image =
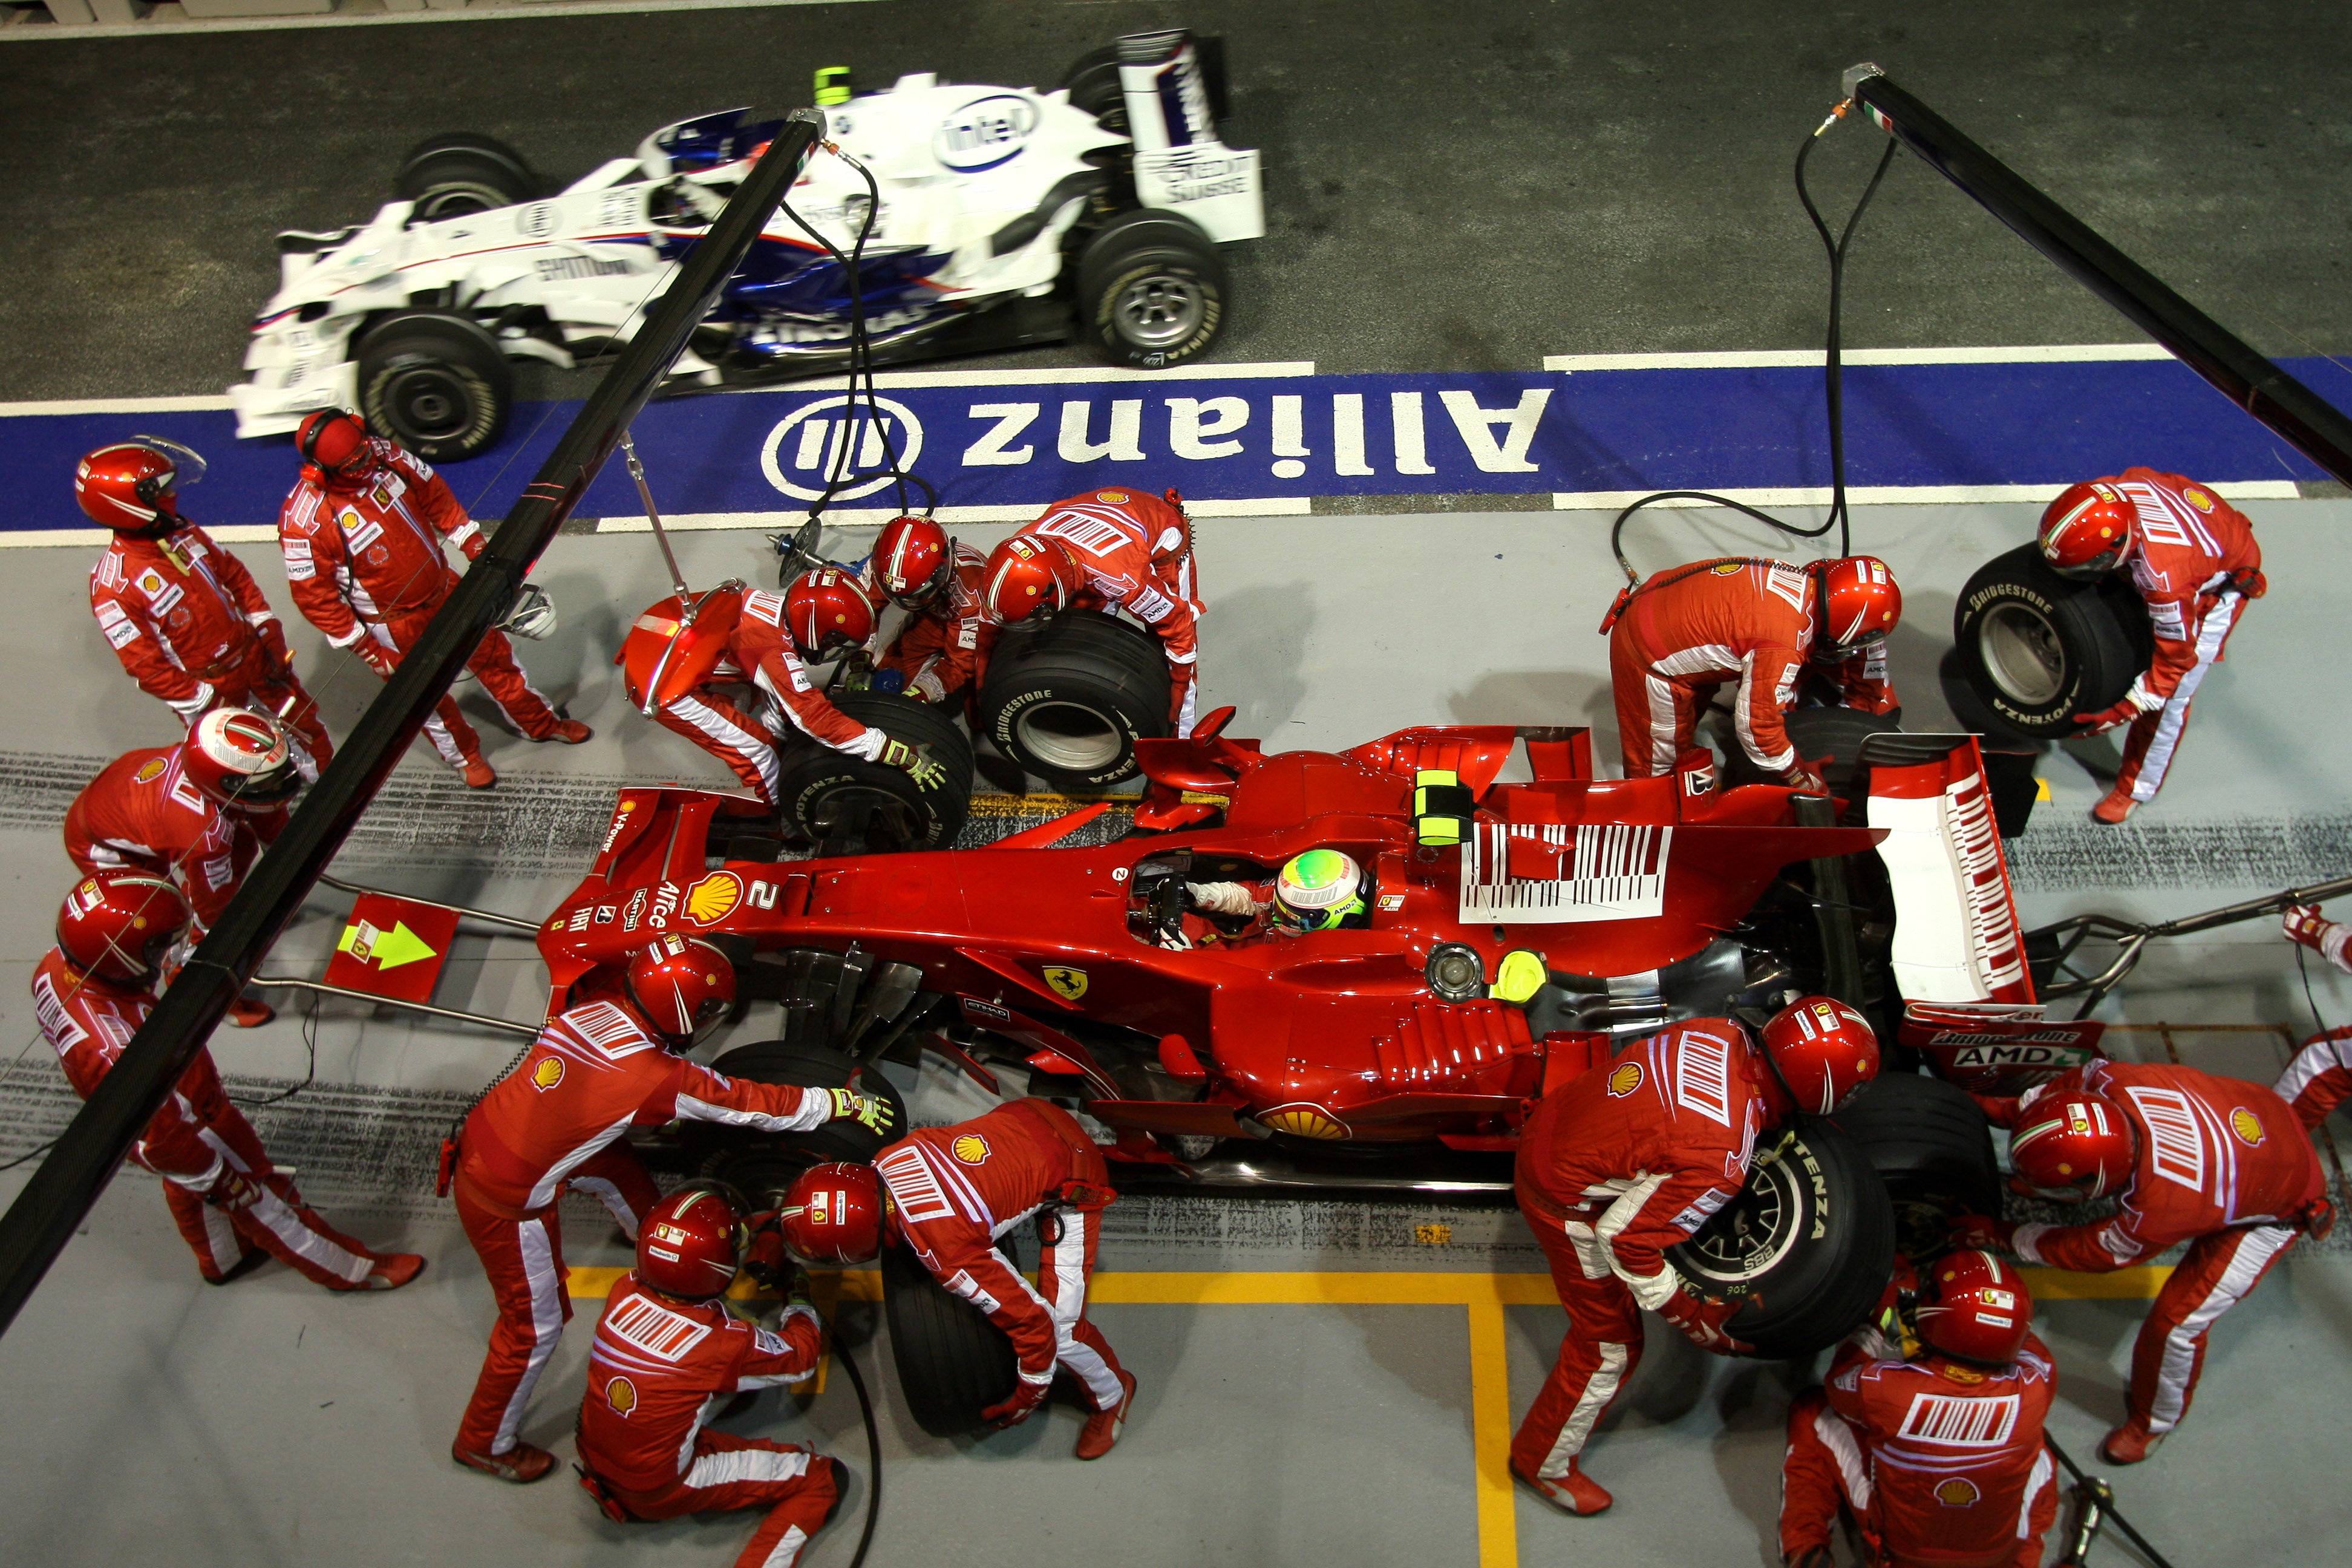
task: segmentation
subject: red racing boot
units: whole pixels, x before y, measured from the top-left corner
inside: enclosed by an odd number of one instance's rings
[[[475,789],[486,789],[494,786],[498,776],[483,758],[477,755],[466,759],[461,771],[464,781],[467,787]]]
[[[2162,1442],[2164,1434],[2152,1435],[2130,1421],[2110,1431],[2100,1446],[2099,1452],[2102,1458],[2114,1465],[2131,1465],[2145,1461]]]
[[[1580,1470],[1580,1464],[1573,1461],[1565,1476],[1548,1480],[1528,1476],[1513,1468],[1513,1473],[1561,1511],[1580,1516],[1594,1515],[1608,1510],[1613,1502],[1612,1495]]]
[[[274,1010],[266,1004],[240,997],[231,1002],[226,1011],[226,1020],[236,1027],[253,1028],[270,1023],[276,1016]]]
[[[1119,1438],[1136,1392],[1137,1381],[1133,1374],[1123,1370],[1118,1374],[1123,1392],[1120,1400],[1111,1409],[1089,1415],[1076,1445],[1074,1456],[1080,1460],[1097,1459],[1108,1454]]]
[[[376,1291],[386,1291],[398,1289],[415,1279],[424,1269],[426,1261],[421,1255],[396,1253],[379,1257],[368,1275],[352,1289]]]
[[[474,1454],[453,1446],[452,1457],[459,1464],[511,1483],[525,1484],[542,1479],[553,1468],[554,1458],[550,1452],[519,1440],[506,1453],[499,1455]]]
[[[2138,804],[2126,792],[2119,789],[2112,791],[2101,799],[2092,809],[2091,815],[2095,821],[2107,826],[2120,826],[2126,820]]]
[[[560,719],[546,734],[531,738],[540,742],[554,741],[569,745],[581,744],[592,738],[593,732],[591,727],[583,722],[565,717]]]

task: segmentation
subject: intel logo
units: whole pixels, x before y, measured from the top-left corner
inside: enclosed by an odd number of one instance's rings
[[[1028,135],[1036,129],[1039,117],[1037,107],[1024,97],[1001,93],[979,100],[956,110],[940,123],[933,135],[934,154],[945,167],[960,172],[975,173],[997,167],[1018,156]]]

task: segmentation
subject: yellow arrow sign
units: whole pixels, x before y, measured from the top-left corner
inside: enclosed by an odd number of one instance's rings
[[[400,921],[388,932],[365,921],[355,921],[344,931],[337,945],[362,963],[373,962],[383,971],[437,955],[436,952]]]

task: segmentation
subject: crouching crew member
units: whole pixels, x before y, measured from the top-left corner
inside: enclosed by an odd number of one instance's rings
[[[2294,1110],[2268,1088],[2180,1067],[2099,1061],[2074,1069],[2015,1100],[1982,1100],[1992,1121],[2009,1129],[2016,1191],[2068,1204],[2113,1195],[2121,1205],[2114,1218],[2063,1226],[1966,1216],[1953,1222],[1962,1246],[2006,1249],[2029,1263],[2084,1272],[2109,1272],[2149,1259],[2185,1241],[2189,1250],[2165,1282],[2136,1341],[2124,1423],[2107,1434],[2099,1451],[2110,1464],[2139,1463],[2183,1419],[2194,1394],[2212,1323],[2248,1294],[2303,1234],[2324,1235],[2333,1220],[2317,1157]]]
[[[1625,777],[1666,775],[1695,742],[1698,721],[1724,682],[1736,683],[1732,719],[1738,744],[1756,767],[1801,788],[1821,788],[1821,779],[1785,734],[1785,712],[1799,701],[1803,678],[1815,678],[1839,702],[1873,714],[1888,713],[1898,702],[1887,676],[1885,641],[1899,623],[1903,596],[1885,563],[1865,555],[1796,566],[1775,559],[1730,558],[1694,563],[1662,573],[1623,592],[1599,628],[1611,637],[1611,663]]]
[[[977,693],[998,630],[982,605],[986,558],[974,549],[952,541],[930,519],[902,516],[884,524],[860,582],[870,595],[908,611],[909,618],[876,663],[877,671],[897,675],[906,696],[938,704],[960,694],[967,700]]]
[[[683,1053],[723,1016],[736,992],[729,961],[706,942],[669,934],[636,954],[626,970],[623,999],[585,1001],[551,1018],[517,1068],[490,1089],[464,1121],[454,1184],[458,1215],[489,1279],[499,1311],[481,1373],[452,1449],[457,1462],[510,1481],[534,1481],[548,1472],[552,1456],[516,1436],[529,1397],[570,1316],[557,1205],[567,1185],[594,1194],[633,1240],[659,1194],[621,1136],[631,1125],[658,1126],[674,1120],[704,1120],[774,1133],[811,1130],[835,1119],[855,1118],[878,1132],[887,1131],[888,1105],[844,1089],[806,1089],[730,1080],[685,1058]]]
[[[765,1508],[768,1514],[736,1561],[737,1568],[792,1568],[807,1541],[826,1521],[840,1494],[837,1462],[803,1447],[709,1430],[703,1424],[715,1402],[740,1391],[801,1384],[812,1376],[823,1355],[823,1327],[813,1306],[796,1293],[768,1323],[755,1325],[737,1319],[719,1299],[738,1273],[744,1220],[725,1194],[689,1186],[652,1207],[638,1232],[635,1269],[613,1292],[596,1330],[576,1436],[583,1486],[617,1521],[669,1520],[691,1513]]]
[[[1858,1522],[1873,1568],[2036,1568],[2058,1503],[2053,1461],[2042,1442],[2043,1423],[2055,1389],[2053,1359],[2031,1329],[2032,1300],[2017,1270],[1989,1252],[1951,1252],[1932,1266],[1914,1313],[1916,1332],[1896,1314],[1882,1330],[1865,1329],[1838,1351],[1825,1385],[1806,1390],[1790,1406],[1780,1529],[1786,1568],[1832,1568],[1831,1534],[1842,1502]]]
[[[2122,475],[2071,486],[2045,510],[2037,537],[2043,557],[2060,574],[2091,580],[2127,569],[2148,611],[2154,636],[2154,660],[2114,707],[2074,718],[2093,733],[2128,724],[2120,772],[2111,791],[2092,809],[2095,821],[2116,826],[2158,794],[2177,751],[2196,693],[2210,666],[2219,662],[2246,601],[2261,597],[2267,588],[2250,521],[2203,486],[2181,477],[2135,466]]]
[[[1825,1115],[1877,1072],[1879,1050],[1869,1026],[1853,1008],[1816,995],[1785,1007],[1766,1025],[1760,1047],[1743,1025],[1730,1018],[1702,1018],[1678,1025],[1545,1097],[1522,1128],[1516,1161],[1515,1192],[1521,1212],[1544,1250],[1570,1323],[1554,1369],[1517,1431],[1511,1448],[1512,1471],[1556,1506],[1576,1515],[1599,1513],[1613,1500],[1580,1468],[1580,1451],[1640,1363],[1643,1346],[1643,1309],[1657,1311],[1700,1346],[1722,1354],[1748,1350],[1722,1329],[1739,1304],[1702,1299],[1684,1286],[1663,1253],[1688,1238],[1745,1184],[1758,1134],[1801,1111]]]
[[[201,1047],[131,1152],[132,1162],[163,1178],[166,1204],[207,1283],[224,1284],[273,1256],[320,1285],[337,1291],[394,1289],[416,1277],[425,1261],[417,1255],[375,1252],[335,1229],[304,1203],[290,1177],[276,1170],[251,1126],[226,1097],[210,1052]],[[78,1095],[89,1098],[152,1010],[165,955],[188,917],[187,907],[170,880],[143,871],[104,869],[87,877],[68,897],[57,921],[58,945],[36,966],[31,986],[37,1018]]]
[[[1070,1114],[1040,1099],[1023,1099],[960,1126],[919,1130],[882,1151],[872,1166],[831,1163],[811,1168],[791,1188],[780,1220],[787,1247],[802,1259],[824,1266],[861,1263],[878,1254],[886,1226],[945,1288],[977,1307],[1010,1338],[1016,1355],[1019,1376],[1010,1395],[981,1415],[1000,1429],[1023,1423],[1044,1404],[1058,1368],[1073,1375],[1091,1410],[1075,1449],[1078,1459],[1098,1459],[1118,1441],[1137,1385],[1084,1310],[1098,1243],[1098,1214],[1115,1199],[1103,1156]],[[1034,1213],[1043,1247],[1034,1288],[994,1247],[994,1238]]]
[[[1014,623],[1037,611],[1124,609],[1152,630],[1160,641],[1171,675],[1171,721],[1176,736],[1189,735],[1197,713],[1197,620],[1205,611],[1197,595],[1190,525],[1176,490],[1163,498],[1110,488],[1054,503],[1035,523],[998,545],[987,559],[983,594],[987,614],[1000,626]]]
[[[2352,1026],[2326,1030],[2305,1042],[2273,1089],[2290,1103],[2305,1130],[2316,1129],[2352,1091]],[[2283,915],[2284,932],[2292,941],[2318,952],[2338,970],[2352,974],[2352,959],[2347,959],[2347,942],[2352,942],[2352,925],[2326,921],[2317,905],[2290,906]]]

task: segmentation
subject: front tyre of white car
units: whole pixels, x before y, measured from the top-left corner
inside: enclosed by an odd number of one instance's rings
[[[1231,288],[1219,249],[1196,225],[1178,213],[1141,208],[1117,216],[1093,235],[1079,256],[1077,269],[1077,310],[1081,328],[1114,362],[1147,369],[1166,368],[1198,357],[1213,343],[1223,326]]]
[[[358,345],[359,405],[370,427],[433,464],[471,458],[488,447],[504,429],[512,400],[512,371],[496,341],[477,323],[457,315],[413,311],[394,317],[374,327]]]

